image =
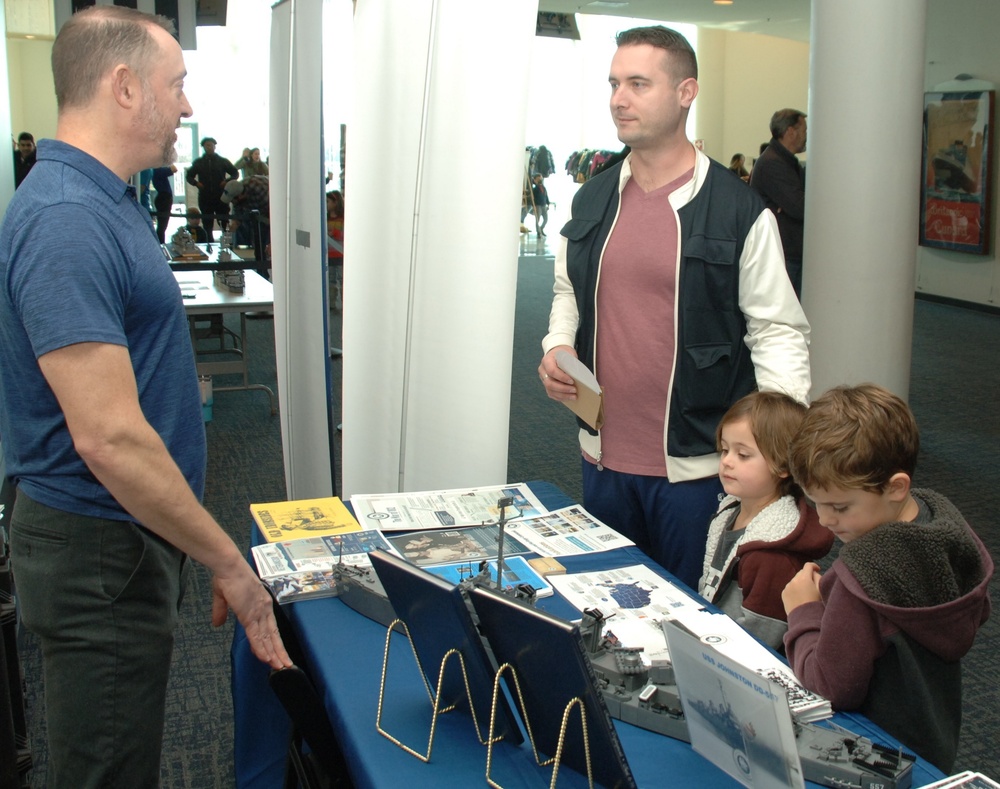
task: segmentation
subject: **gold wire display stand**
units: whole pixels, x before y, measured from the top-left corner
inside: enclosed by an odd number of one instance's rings
[[[402,749],[424,762],[430,762],[435,731],[439,714],[448,713],[457,707],[456,703],[440,709],[440,693],[445,672],[451,658],[457,657],[476,734],[481,745],[493,746],[493,721],[491,717],[490,742],[484,741],[476,715],[463,656],[458,649],[449,649],[442,660],[435,690],[431,689],[410,636],[408,627],[402,619],[396,619],[389,625],[386,637],[377,711],[376,727],[378,732]],[[419,673],[432,705],[433,711],[425,755],[420,753],[383,729],[381,723],[392,633],[398,624],[407,640],[417,665]],[[498,737],[496,742],[504,738]]]
[[[387,628],[377,710],[376,727],[378,732],[403,750],[425,763],[430,762],[438,716],[456,709],[456,704],[440,708],[440,694],[445,672],[452,658],[457,657],[478,742],[487,747],[485,780],[492,789],[504,789],[492,777],[493,746],[504,738],[495,735],[501,680],[506,673],[512,678],[523,720],[536,764],[540,767],[552,766],[550,789],[555,789],[572,711],[578,709],[589,787],[593,789],[594,784],[584,701],[579,697],[572,698],[564,707],[555,755],[543,761],[538,752],[517,673],[512,664],[504,663],[495,674],[490,714],[489,735],[483,738],[473,702],[463,655],[458,649],[449,649],[442,660],[435,690],[430,687],[405,622],[397,618]],[[407,639],[433,710],[425,753],[421,753],[382,728],[382,717],[393,629],[399,630]]]
[[[491,776],[492,769],[493,737],[499,694],[501,692],[500,681],[505,673],[510,673],[518,699],[518,703],[536,764],[540,767],[553,766],[550,783],[550,789],[555,789],[571,713],[575,707],[579,710],[589,789],[594,788],[593,773],[590,757],[589,738],[586,722],[586,711],[583,700],[579,697],[572,698],[564,709],[560,727],[556,754],[543,762],[539,756],[516,670],[510,663],[505,663],[499,669],[495,677],[491,709],[490,734],[487,746],[486,781],[494,789],[504,789],[501,785],[495,782]]]

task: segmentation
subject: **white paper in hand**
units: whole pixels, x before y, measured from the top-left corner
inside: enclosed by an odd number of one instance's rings
[[[555,358],[558,367],[572,377],[577,388],[577,400],[562,401],[565,405],[593,429],[599,430],[603,425],[604,420],[603,407],[603,393],[593,373],[577,358],[565,350],[561,350],[556,353]]]
[[[555,358],[558,367],[573,377],[577,385],[585,387],[595,393],[600,393],[601,389],[595,376],[579,359],[563,349],[556,353]]]

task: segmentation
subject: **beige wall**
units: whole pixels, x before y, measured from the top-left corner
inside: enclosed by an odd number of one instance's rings
[[[760,144],[769,140],[768,124],[774,111],[788,106],[808,112],[809,44],[768,36],[702,29],[699,33],[699,64],[701,92],[698,99],[697,136],[705,140],[705,150],[710,156],[727,165],[735,152],[742,152],[747,158],[747,166],[757,154]]]
[[[937,84],[951,80],[961,72],[1000,85],[1000,49],[997,45],[997,32],[1000,28],[1000,4],[993,0],[929,0],[926,49],[925,90],[932,90]],[[981,304],[1000,305],[1000,258],[997,251],[997,229],[1000,222],[1000,201],[996,192],[1000,185],[997,170],[996,107],[992,127],[992,150],[994,157],[993,186],[993,201],[990,213],[990,255],[983,256],[918,247],[917,272],[917,291]],[[871,139],[888,139],[891,134],[889,129],[886,134],[876,134]]]
[[[31,40],[11,38],[7,42],[12,130],[15,136],[23,131],[30,131],[37,140],[43,137],[50,138],[55,135],[57,115],[51,67],[52,40]]]

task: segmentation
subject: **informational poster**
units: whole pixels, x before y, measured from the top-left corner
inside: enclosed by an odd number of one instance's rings
[[[925,93],[924,114],[921,201],[920,245],[985,255],[989,252],[992,155],[992,125],[994,101],[994,91]]]

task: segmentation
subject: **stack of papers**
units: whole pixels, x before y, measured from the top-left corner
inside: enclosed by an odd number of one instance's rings
[[[334,566],[341,564],[365,570],[372,568],[367,553],[376,549],[389,550],[389,545],[378,531],[356,531],[341,535],[303,538],[253,546],[251,550],[259,577],[280,603],[338,595]]]
[[[513,503],[504,509],[506,584],[530,583],[540,598],[552,594],[552,588],[519,554],[536,553],[543,558],[602,552],[633,545],[631,541],[590,515],[583,507],[575,505],[550,512],[524,482],[489,487],[381,494],[356,494],[350,498],[357,520],[338,497],[250,505],[251,513],[268,543],[251,549],[260,576],[282,603],[337,594],[334,566],[341,563],[363,569],[371,567],[367,552],[380,548],[456,582],[478,572],[480,563],[490,561],[494,575],[499,535],[500,499],[508,499]]]

